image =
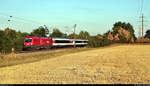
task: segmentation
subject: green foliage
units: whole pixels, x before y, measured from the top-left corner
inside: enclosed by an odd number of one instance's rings
[[[107,36],[110,31],[109,31],[105,33],[104,32],[103,38],[100,44],[102,48],[103,47],[109,45],[112,43],[110,40],[108,40]]]
[[[46,26],[42,27],[44,26],[40,26],[40,27],[32,31],[34,32],[31,32],[31,36],[43,37],[47,37],[47,36],[49,33],[49,31],[47,27]]]
[[[120,42],[123,43],[128,43],[128,41],[124,36],[120,35],[119,36]]]
[[[26,35],[22,34],[24,33],[18,32],[16,36],[17,36],[16,40],[15,41],[15,50],[19,51],[23,50],[24,41],[24,37],[26,37]]]
[[[14,30],[8,28],[7,27],[4,31],[0,30],[0,52],[11,52],[12,48],[15,48],[16,51],[21,51],[23,48],[24,38],[26,35],[25,34],[20,32],[21,31],[17,32]]]
[[[10,52],[13,47],[15,47],[16,31],[8,28],[7,27],[4,31],[4,34],[2,38],[3,38],[2,41],[1,47],[2,47],[1,51],[4,52]]]
[[[92,48],[99,47],[103,47],[111,44],[111,42],[106,38],[101,41],[99,40],[94,39],[96,38],[93,38],[89,39],[88,47],[94,47]]]
[[[62,33],[59,29],[55,28],[54,27],[52,34],[51,33],[50,37],[57,37],[62,38],[66,37],[66,34]]]
[[[106,39],[104,40],[100,43],[100,46],[103,47],[107,45],[108,45],[108,41]]]
[[[74,39],[74,34],[72,34],[74,33],[70,34],[69,33],[68,38],[73,39]],[[79,35],[77,34],[75,34],[75,38],[79,38]]]
[[[150,40],[150,30],[147,30],[144,38],[149,38]]]
[[[118,30],[120,27],[126,30],[127,30],[132,34],[134,34],[134,30],[132,25],[129,23],[125,24],[127,23],[123,22],[119,21],[118,23],[117,21],[114,25],[113,30],[114,33],[118,33]]]
[[[4,36],[5,35],[4,31],[0,30],[0,52],[2,49]]]
[[[133,37],[135,42],[136,38],[137,39],[134,33],[135,32],[132,25],[129,23],[127,23],[119,21],[120,22],[116,22],[113,27],[112,30],[113,28],[113,36],[117,34],[118,32],[119,34],[118,30],[121,28],[122,28],[130,32],[131,38]],[[130,40],[126,40],[125,37],[119,36],[119,37],[121,41],[122,42],[126,42]]]
[[[99,39],[103,39],[103,36],[100,34],[99,34],[95,36],[97,37],[95,38]]]
[[[103,47],[111,44],[112,42],[106,38],[108,37],[104,35],[103,37],[101,34],[96,35],[98,36],[91,36],[89,39],[88,47]]]
[[[77,38],[83,39],[87,39],[91,36],[90,35],[87,31],[82,31],[79,33],[79,37]]]
[[[91,37],[90,39],[89,37],[88,47],[95,47],[93,48],[97,47],[101,47],[100,46],[101,41],[97,40],[95,37]]]

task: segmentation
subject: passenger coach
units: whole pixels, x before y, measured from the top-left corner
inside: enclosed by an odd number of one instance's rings
[[[88,44],[88,40],[78,39],[74,39],[74,42],[76,46],[82,46],[83,47],[87,45]]]
[[[57,47],[62,47],[69,46],[73,46],[73,40],[71,39],[59,38],[53,38],[52,41],[53,41],[52,46]]]
[[[52,39],[53,41],[52,46],[59,47],[63,47],[67,46],[65,47],[70,46],[75,46],[73,45],[78,46],[86,46],[88,44],[88,40],[78,39],[72,39],[58,38],[54,38]]]

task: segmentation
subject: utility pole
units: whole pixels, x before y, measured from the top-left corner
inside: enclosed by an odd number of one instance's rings
[[[10,28],[10,23],[12,20],[11,21],[12,17],[13,16],[9,16],[10,19],[8,19],[9,26],[8,27],[10,30],[11,26]],[[12,49],[12,54],[14,54],[15,50],[15,48],[13,46],[12,48],[11,51]]]
[[[139,37],[140,39],[141,36],[141,29],[140,27],[138,31]]]
[[[75,24],[74,27],[74,40],[75,40],[75,34],[77,24]],[[75,41],[74,42],[74,47],[76,47],[75,42]]]
[[[142,37],[144,37],[144,15],[142,13]]]
[[[69,27],[67,26],[63,27],[65,28],[65,36],[66,34],[65,38],[67,38],[67,35]]]
[[[143,13],[142,12],[142,16],[140,16],[141,20],[140,23],[141,21],[141,37],[144,37],[144,26],[146,25],[143,23],[148,21],[145,21],[145,17]]]

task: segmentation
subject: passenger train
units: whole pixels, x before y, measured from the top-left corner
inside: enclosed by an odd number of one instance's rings
[[[59,38],[53,38],[45,37],[41,37],[27,36],[29,37],[25,37],[24,42],[24,50],[27,49],[38,49],[47,48],[62,47],[74,47],[72,46],[77,47],[82,46],[83,47],[87,45],[88,44],[88,40],[80,39],[73,39]]]

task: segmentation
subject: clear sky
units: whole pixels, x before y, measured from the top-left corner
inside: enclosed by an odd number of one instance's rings
[[[67,31],[71,33],[72,30],[73,32],[73,28],[72,28],[74,24],[77,24],[77,32],[84,30],[85,30],[91,33],[90,34],[94,35],[99,33],[102,34],[107,31],[111,29],[112,29],[114,23],[118,21],[130,22],[134,27],[135,31],[137,30],[140,24],[140,20],[139,18],[140,14],[141,0],[2,0],[0,3],[0,29],[3,29],[7,27],[11,27],[11,28],[25,32],[30,32],[37,27],[45,24],[49,27],[56,27],[60,29],[62,32]],[[150,6],[149,6],[150,1],[148,0],[144,0],[143,7],[143,11],[147,20],[149,20],[150,16],[150,10],[149,12]],[[9,17],[6,15],[10,15],[14,16],[12,17],[10,22],[8,22]],[[149,26],[146,26],[145,30],[148,29]],[[148,25],[149,22],[145,23]]]

